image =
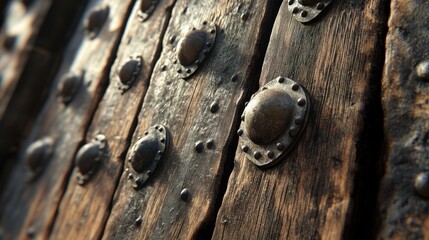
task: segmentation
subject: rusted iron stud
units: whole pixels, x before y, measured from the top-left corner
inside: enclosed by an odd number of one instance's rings
[[[132,183],[132,187],[136,190],[141,189],[146,181],[154,171],[158,163],[162,158],[167,147],[169,140],[169,136],[167,132],[167,128],[162,125],[157,125],[151,127],[147,129],[143,136],[136,142],[130,150],[128,160],[129,168],[127,169],[129,173],[128,178]]]
[[[296,20],[300,22],[308,22],[312,20],[318,16],[332,1],[333,0],[288,0],[288,8],[289,12],[291,12]]]
[[[83,185],[87,182],[97,169],[104,158],[105,158],[107,141],[104,135],[99,134],[90,142],[82,146],[79,150],[75,158],[75,162],[77,166],[78,171],[77,172],[76,177],[78,184]]]
[[[296,143],[306,124],[310,107],[310,98],[305,88],[292,80],[284,77],[278,77],[260,88],[260,90],[253,95],[249,103],[247,104],[242,117],[240,128],[237,132],[242,141],[241,149],[246,155],[248,159],[258,166],[263,167],[269,167],[274,165],[280,161],[293,147]]]
[[[45,137],[34,142],[30,145],[27,148],[24,155],[24,158],[28,167],[30,170],[30,172],[28,180],[31,181],[36,179],[43,171],[46,167],[49,162],[53,152],[54,148],[54,142],[53,138],[49,137]]]
[[[159,2],[159,0],[141,0],[140,2],[140,6],[139,10],[137,14],[139,20],[142,22],[146,21],[152,14],[156,7]]]
[[[131,56],[129,60],[121,66],[118,70],[118,89],[122,91],[122,93],[126,92],[129,88],[130,89],[137,79],[141,69],[143,60],[141,56],[137,55],[135,56]]]
[[[83,79],[82,73],[66,73],[61,79],[58,88],[58,94],[61,98],[61,100],[65,105],[69,104],[77,93],[81,85],[82,85]]]
[[[85,29],[88,33],[89,37],[92,39],[96,37],[101,29],[108,18],[110,10],[109,6],[104,6],[96,9],[91,12],[85,20],[84,25]]]
[[[172,37],[168,43],[168,44],[171,49],[168,53],[168,58],[171,63],[169,69],[175,77],[184,79],[188,78],[196,72],[196,71],[212,49],[215,42],[217,31],[215,23],[204,21],[200,24],[192,28],[183,36],[177,41]]]

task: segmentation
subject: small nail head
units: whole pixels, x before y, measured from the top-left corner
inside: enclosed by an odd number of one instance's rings
[[[417,174],[414,181],[414,187],[417,193],[421,196],[425,198],[429,198],[429,172],[423,172],[418,174]]]
[[[201,141],[197,141],[195,144],[195,148],[196,152],[201,153],[203,151],[204,147],[204,143]]]
[[[424,61],[419,63],[416,67],[416,73],[419,78],[423,80],[429,81],[429,59],[428,61]]]
[[[180,196],[181,200],[186,202],[188,200],[189,196],[189,192],[188,188],[185,188],[181,191]]]

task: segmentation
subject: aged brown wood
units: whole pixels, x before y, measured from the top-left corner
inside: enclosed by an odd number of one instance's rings
[[[284,1],[276,20],[260,78],[261,85],[280,75],[294,79],[307,88],[312,96],[313,110],[304,135],[293,152],[276,167],[266,170],[259,169],[249,161],[241,151],[240,142],[236,153],[233,172],[229,180],[227,191],[218,214],[213,239],[340,239],[345,235],[353,205],[351,196],[354,190],[354,179],[357,168],[357,153],[366,149],[360,149],[358,143],[362,131],[365,125],[363,120],[372,81],[378,81],[374,66],[382,53],[384,36],[379,34],[384,24],[384,1],[376,0],[365,1],[348,0],[344,1],[334,1],[323,15],[319,16],[318,21],[305,25],[294,20],[287,10],[288,1]]]
[[[86,9],[85,16],[95,8],[107,3],[110,7],[109,17],[95,39],[90,40],[82,28],[84,19],[82,18],[67,50],[59,71],[54,81],[49,98],[39,115],[32,132],[24,145],[27,146],[37,139],[48,136],[55,138],[55,146],[53,155],[47,167],[39,178],[33,181],[27,182],[28,169],[23,158],[25,147],[20,150],[16,165],[10,175],[9,180],[0,201],[3,210],[0,216],[0,223],[5,239],[25,238],[30,235],[42,239],[47,238],[51,229],[58,205],[69,177],[73,164],[73,155],[84,138],[85,133],[108,79],[108,71],[113,63],[113,59],[119,44],[119,40],[125,25],[125,21],[129,13],[131,1],[118,0],[105,2],[97,0],[92,0]],[[57,89],[59,82],[63,75],[69,72],[80,72],[84,73],[84,82],[78,93],[70,104],[65,106],[57,95]]]
[[[429,2],[412,0],[402,1],[392,0],[391,5],[391,13],[389,21],[389,28],[386,45],[387,46],[382,91],[386,138],[385,173],[382,183],[378,200],[381,226],[378,235],[378,239],[429,239],[428,199],[418,195],[413,186],[415,177],[420,173],[429,170],[428,154],[429,118],[429,77],[420,77],[417,67],[420,63],[429,61],[429,32],[427,25],[429,18]]]
[[[158,6],[148,20],[142,23],[138,19],[139,4],[135,4],[133,11],[128,20],[127,27],[123,36],[117,58],[110,72],[110,82],[106,92],[98,107],[91,125],[86,133],[86,141],[88,142],[99,133],[106,136],[108,144],[108,157],[103,160],[102,164],[84,187],[77,184],[75,169],[69,180],[68,187],[59,207],[58,214],[50,238],[55,239],[96,239],[100,238],[110,212],[111,202],[123,169],[124,154],[131,138],[139,111],[149,83],[149,79],[161,49],[161,43],[170,15],[171,8],[175,0],[164,0],[159,2]],[[143,59],[141,69],[135,82],[127,92],[123,93],[119,86],[119,70],[126,62],[130,60],[130,56],[134,57],[139,56]]]
[[[4,159],[5,155],[11,152],[11,148],[16,148],[20,143],[22,136],[28,134],[29,129],[27,124],[31,124],[41,107],[51,83],[63,50],[66,45],[75,22],[80,17],[83,7],[88,1],[59,1],[39,0],[32,3],[29,8],[25,8],[21,1],[11,1],[7,17],[0,36],[0,41],[3,46],[0,49],[0,134],[7,137],[0,138],[0,156]],[[4,42],[7,38],[10,43],[9,47],[5,47]]]
[[[133,135],[131,145],[133,145],[146,129],[157,124],[162,124],[168,128],[171,140],[163,159],[141,190],[133,190],[126,171],[122,175],[113,202],[113,207],[102,239],[191,239],[200,236],[210,237],[210,232],[199,232],[213,219],[216,210],[215,205],[224,166],[234,134],[233,130],[239,118],[237,107],[242,105],[243,95],[248,94],[249,89],[254,82],[255,64],[258,60],[262,35],[271,25],[268,20],[275,1],[244,1],[240,3],[228,1],[195,0],[191,1],[177,1],[163,43],[163,51],[153,73],[139,117],[137,128]],[[211,21],[217,24],[217,38],[211,53],[193,76],[186,80],[178,79],[175,73],[178,65],[168,64],[174,60],[166,58],[171,55],[171,41],[175,43],[193,27],[202,26],[204,21]],[[217,100],[219,104],[218,111],[210,111],[210,105]],[[201,140],[203,145],[197,152],[194,145]],[[215,140],[213,147],[207,147],[207,142],[211,139]],[[181,191],[188,188],[188,197],[181,195]]]

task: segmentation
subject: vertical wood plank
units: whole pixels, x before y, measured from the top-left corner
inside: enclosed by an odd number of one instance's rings
[[[222,1],[202,0],[183,1],[179,0],[174,7],[172,16],[163,43],[163,51],[154,71],[138,120],[137,128],[133,135],[131,145],[150,127],[159,124],[166,126],[171,137],[170,143],[163,159],[142,189],[136,191],[132,187],[125,171],[122,175],[113,202],[113,207],[102,239],[192,239],[208,233],[200,232],[215,215],[215,201],[218,193],[224,165],[234,133],[230,132],[238,122],[237,106],[242,106],[243,97],[255,82],[255,64],[260,58],[259,54],[262,34],[272,26],[268,23],[274,1]],[[211,53],[195,74],[185,81],[172,76],[170,71],[175,72],[177,68],[171,63],[174,59],[167,59],[170,54],[172,36],[176,37],[174,42],[178,41],[193,27],[202,26],[204,21],[214,22],[217,26],[217,38]],[[190,191],[187,200],[181,200],[181,192],[185,187]],[[197,141],[203,142],[203,150],[199,153],[194,149]],[[211,112],[210,105],[217,100],[219,104],[219,110]],[[213,147],[207,147],[206,142],[211,139],[215,140]],[[142,223],[135,221],[140,218]]]
[[[309,119],[308,126],[296,147],[280,164],[267,170],[261,170],[250,162],[242,151],[240,140],[236,153],[233,171],[217,219],[213,239],[342,239],[345,233],[353,206],[354,177],[358,167],[357,152],[366,150],[359,148],[358,144],[365,122],[363,121],[372,82],[377,74],[377,61],[382,55],[384,37],[381,33],[384,25],[384,16],[383,1],[377,0],[363,1],[333,1],[315,23],[303,24],[295,21],[287,9],[288,1],[284,1],[275,22],[259,82],[262,85],[278,76],[284,76],[295,80],[308,89],[312,98],[313,109]]]
[[[32,131],[24,146],[19,152],[17,162],[11,173],[3,194],[0,199],[2,210],[0,217],[0,225],[6,239],[33,237],[40,239],[46,239],[50,232],[59,202],[64,192],[73,164],[73,157],[79,145],[84,138],[87,128],[107,83],[109,71],[114,59],[130,8],[132,1],[112,0],[107,1],[92,0],[89,4],[70,43],[67,48],[65,56],[50,92],[49,97],[43,109],[39,115]],[[27,182],[25,178],[29,172],[24,155],[27,146],[36,140],[48,136],[53,138],[55,142],[54,152],[41,176],[34,181]],[[63,75],[70,72],[82,72],[85,80],[71,103],[65,106],[57,96],[57,90],[59,82]],[[110,8],[109,16],[95,39],[89,39],[83,28],[83,22],[91,11],[107,4]]]
[[[425,1],[410,0],[402,1],[392,0],[390,6],[389,32],[387,36],[384,75],[382,83],[382,95],[385,125],[385,147],[386,151],[385,158],[385,174],[382,181],[379,197],[380,228],[378,234],[378,239],[429,239],[429,221],[428,214],[429,202],[425,197],[418,194],[413,187],[416,175],[429,171],[428,153],[429,119],[429,33],[428,25],[429,19],[429,2]],[[424,188],[428,189],[428,179],[422,183]],[[428,65],[422,68],[424,62]],[[418,70],[419,66],[423,69]]]
[[[162,0],[157,5],[153,13],[147,21],[141,23],[138,19],[139,1],[135,4],[122,39],[115,63],[110,72],[110,82],[106,92],[98,107],[93,120],[86,134],[87,143],[98,134],[106,135],[108,147],[108,157],[102,159],[102,164],[84,186],[78,185],[76,178],[77,169],[76,167],[71,177],[65,194],[61,202],[50,239],[96,239],[100,238],[110,212],[111,204],[119,179],[123,170],[123,158],[130,141],[141,105],[144,98],[155,63],[159,56],[162,40],[171,12],[171,8],[176,0]],[[124,93],[118,87],[119,79],[118,72],[122,65],[137,55],[143,59],[141,69],[135,82],[131,88]]]

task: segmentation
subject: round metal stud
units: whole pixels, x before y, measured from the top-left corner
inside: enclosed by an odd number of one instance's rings
[[[206,143],[206,145],[208,149],[212,149],[214,146],[214,139],[209,139]]]
[[[293,16],[297,21],[305,23],[310,21],[317,17],[326,7],[328,5],[333,1],[331,0],[300,0],[296,1],[290,0],[288,3],[288,9],[293,15]]]
[[[181,191],[180,196],[181,200],[185,202],[188,200],[189,196],[189,190],[186,188],[185,188]]]
[[[199,25],[192,28],[191,30],[181,37],[179,41],[169,41],[168,45],[172,50],[168,52],[171,63],[179,63],[178,68],[175,68],[173,74],[179,78],[185,79],[191,76],[198,68],[207,56],[214,44],[216,37],[216,26],[213,22],[204,21]]]
[[[133,84],[136,80],[140,72],[142,63],[142,57],[140,56],[136,56],[134,57],[130,57],[130,60],[123,64],[119,70],[118,73],[119,82],[118,87],[123,92],[127,91]]]
[[[414,187],[417,193],[421,196],[427,198],[429,198],[429,172],[423,172],[416,175],[414,182]]]
[[[7,51],[11,51],[15,46],[17,38],[17,36],[13,35],[8,35],[4,37],[2,44],[3,49],[5,49]]]
[[[138,19],[142,22],[147,20],[152,14],[156,7],[159,1],[160,0],[141,0],[140,2],[140,6],[139,10],[137,14],[138,15]]]
[[[416,73],[419,78],[426,81],[429,81],[429,61],[422,61],[424,62],[420,62],[416,67]]]
[[[140,215],[135,221],[135,226],[139,227],[139,225],[140,227],[143,221],[142,217]]]
[[[201,141],[197,141],[195,144],[195,151],[199,153],[201,153],[203,151],[204,147],[204,143]]]
[[[86,183],[95,171],[104,157],[105,153],[106,145],[106,137],[100,134],[95,137],[92,141],[82,146],[77,153],[75,159],[75,163],[77,167],[78,171],[77,176],[76,176],[78,184],[83,185]]]
[[[289,152],[295,144],[303,130],[306,124],[310,107],[310,99],[305,88],[292,80],[284,77],[279,77],[262,86],[259,91],[254,94],[244,110],[244,121],[241,121],[240,130],[237,132],[243,142],[242,151],[254,154],[246,154],[249,160],[261,167],[269,167],[275,164]]]
[[[101,29],[108,18],[110,9],[109,6],[103,6],[105,7],[98,8],[92,11],[89,15],[85,20],[84,26],[86,31],[88,32],[90,38],[92,39],[96,37],[98,33]]]
[[[29,145],[25,152],[24,158],[31,173],[28,180],[33,180],[39,176],[47,165],[52,155],[54,146],[54,141],[51,137],[47,137],[36,141]]]
[[[155,125],[157,126],[150,127],[145,133],[133,146],[130,151],[128,159],[129,165],[130,163],[129,171],[131,175],[131,179],[133,188],[137,190],[140,189],[149,177],[151,173],[153,173],[158,163],[162,158],[166,149],[167,145],[169,141],[169,136],[165,127],[161,125]]]
[[[66,105],[70,103],[73,99],[82,84],[83,80],[82,74],[81,73],[77,74],[73,73],[68,73],[61,78],[58,89],[58,93],[61,98],[63,103]]]
[[[217,101],[213,101],[215,102],[212,102],[210,106],[210,110],[212,113],[216,113],[219,109],[219,102]]]

